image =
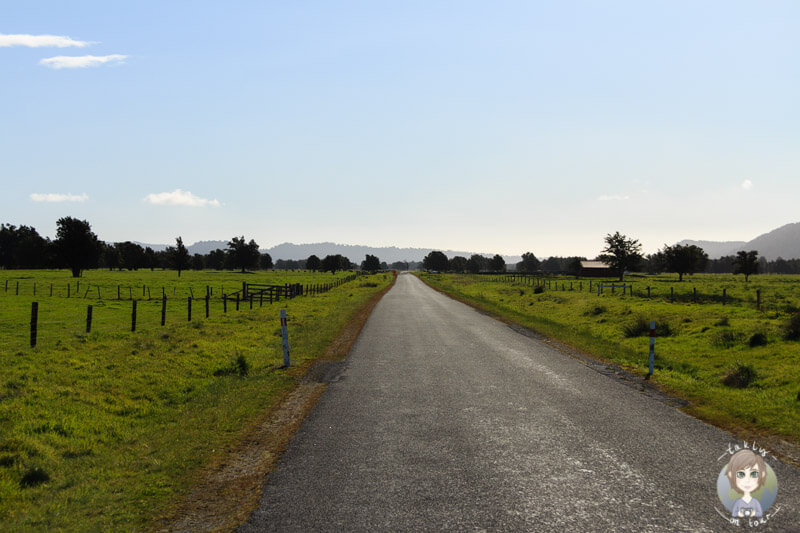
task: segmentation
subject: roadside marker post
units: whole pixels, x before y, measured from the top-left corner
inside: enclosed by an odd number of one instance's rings
[[[282,309],[280,313],[281,327],[282,338],[283,352],[284,366],[289,368],[290,364],[288,337],[287,314],[285,309]]]
[[[653,375],[654,371],[654,356],[655,334],[655,321],[650,321],[650,339],[649,362],[649,372],[647,376],[648,379]]]

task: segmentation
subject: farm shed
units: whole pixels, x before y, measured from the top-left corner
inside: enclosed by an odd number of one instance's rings
[[[613,277],[615,274],[609,265],[601,261],[581,261],[580,277]]]

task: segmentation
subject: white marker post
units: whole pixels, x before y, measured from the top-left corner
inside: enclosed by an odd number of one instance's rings
[[[647,378],[651,377],[654,372],[654,356],[655,334],[655,321],[651,321],[650,326],[650,339],[649,362],[649,372]]]
[[[290,366],[289,345],[288,338],[287,314],[285,309],[282,309],[280,313],[281,326],[282,338],[283,350],[284,366],[286,367]]]

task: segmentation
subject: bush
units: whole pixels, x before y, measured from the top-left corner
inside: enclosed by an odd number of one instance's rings
[[[723,384],[729,387],[744,388],[748,387],[751,383],[757,379],[757,374],[754,368],[749,365],[737,362],[734,368],[726,374],[722,381]]]
[[[625,337],[630,338],[650,335],[650,321],[642,316],[637,316],[634,321],[623,326],[622,330]],[[667,337],[673,334],[672,333],[671,326],[667,322],[656,320],[656,328],[655,333],[657,337]]]
[[[800,313],[796,313],[792,315],[786,324],[784,330],[784,335],[787,340],[800,340]]]
[[[749,347],[765,346],[767,343],[767,338],[765,334],[760,332],[757,332],[752,335],[749,340]]]
[[[731,329],[725,329],[714,332],[711,339],[711,344],[716,347],[723,348],[730,348],[742,341],[743,335]]]
[[[34,467],[29,469],[28,469],[19,482],[21,488],[33,487],[50,481],[50,475],[40,467]]]
[[[230,366],[217,369],[213,374],[213,375],[218,377],[237,374],[242,377],[248,375],[250,369],[250,365],[244,355],[239,355],[235,361]]]

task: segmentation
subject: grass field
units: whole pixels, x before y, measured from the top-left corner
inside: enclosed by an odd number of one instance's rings
[[[151,271],[126,272],[86,271],[79,288],[66,271],[0,271],[0,523],[4,531],[55,530],[84,531],[140,531],[190,487],[201,468],[223,452],[251,420],[265,411],[298,382],[298,368],[320,355],[354,314],[393,280],[390,274],[365,275],[317,296],[304,296],[261,307],[243,303],[237,313],[232,303],[224,314],[220,300],[215,301],[208,319],[199,301],[191,322],[187,320],[185,299],[191,292],[205,296],[207,284],[215,294],[239,289],[243,280],[253,283],[280,284],[288,283],[323,284],[348,276],[302,272],[184,272],[179,280],[175,272]],[[279,310],[287,308],[293,368],[283,370]],[[29,347],[30,303],[36,298],[40,307],[39,339],[36,348]],[[141,299],[149,287],[154,299],[140,301],[138,330],[130,332],[130,294]],[[171,308],[166,326],[160,326],[161,288],[179,307]],[[91,334],[85,334],[86,305],[94,305],[95,322]],[[117,301],[117,286],[132,288]],[[98,285],[103,299],[95,298]],[[67,299],[66,284],[73,284]]]
[[[800,276],[754,276],[748,285],[739,277],[716,275],[696,275],[680,284],[674,276],[642,276],[626,278],[625,283],[633,285],[633,295],[616,288],[613,295],[608,287],[597,295],[597,280],[580,280],[573,278],[550,278],[544,281],[514,279],[509,276],[478,276],[447,274],[422,274],[422,278],[431,285],[457,298],[606,360],[613,362],[643,376],[648,372],[650,320],[657,321],[657,331],[654,381],[669,391],[690,401],[689,413],[744,435],[776,436],[800,445],[800,316]],[[761,309],[756,308],[758,290],[761,294]],[[726,304],[722,303],[722,289],[726,289]]]

